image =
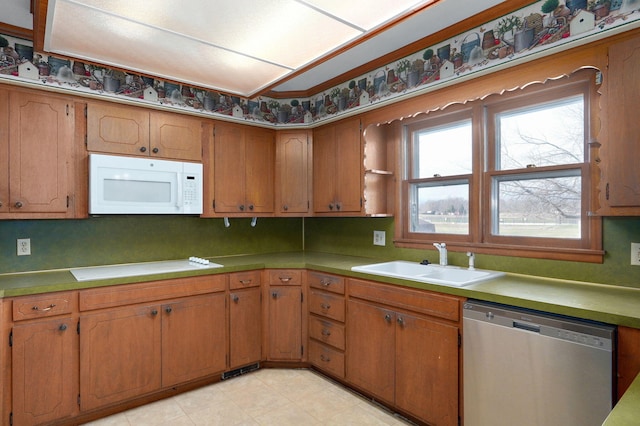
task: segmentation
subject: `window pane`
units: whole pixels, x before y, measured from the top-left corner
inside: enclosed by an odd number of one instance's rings
[[[436,176],[448,176],[472,173],[472,128],[470,119],[459,122],[420,130],[413,133],[413,151],[415,156],[413,160],[413,178],[426,178]]]
[[[498,170],[504,170],[524,168],[530,165],[545,166],[580,163],[584,161],[584,148],[585,144],[584,103],[582,96],[577,96],[529,108],[516,110],[497,114],[496,119]]]
[[[432,185],[412,185],[411,190],[412,198],[411,202],[412,208],[410,222],[410,232],[427,233],[463,234],[469,234],[469,186],[467,182],[461,183],[457,181],[457,183]]]
[[[572,176],[530,178],[517,180],[512,177],[495,180],[494,185],[497,195],[497,201],[498,211],[493,223],[493,233],[498,235],[552,238],[581,238],[581,179],[578,171],[568,171]]]

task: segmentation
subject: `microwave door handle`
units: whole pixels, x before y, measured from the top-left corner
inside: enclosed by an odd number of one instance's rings
[[[183,203],[183,187],[182,189],[183,184],[182,179],[183,181],[183,175],[182,173],[178,173],[177,186],[177,190],[178,194],[177,195],[176,207],[179,211]]]

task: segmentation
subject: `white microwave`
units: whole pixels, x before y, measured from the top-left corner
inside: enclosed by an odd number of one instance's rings
[[[202,179],[202,164],[146,158],[142,158],[97,154],[89,154],[89,214],[201,214],[203,210],[202,196],[203,192]]]

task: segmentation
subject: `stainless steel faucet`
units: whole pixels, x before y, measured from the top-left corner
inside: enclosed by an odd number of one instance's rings
[[[446,243],[433,243],[434,246],[438,249],[440,258],[439,261],[439,265],[444,266],[448,265],[448,255],[446,247]]]

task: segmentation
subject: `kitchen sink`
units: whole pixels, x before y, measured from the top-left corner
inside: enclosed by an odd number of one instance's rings
[[[444,266],[432,264],[424,265],[416,262],[402,261],[392,261],[380,263],[356,266],[351,268],[352,271],[403,279],[423,282],[427,283],[461,287],[471,284],[499,277],[505,274],[504,272],[478,269],[471,269],[455,266]]]

